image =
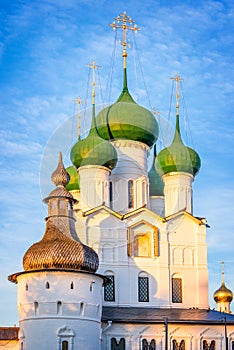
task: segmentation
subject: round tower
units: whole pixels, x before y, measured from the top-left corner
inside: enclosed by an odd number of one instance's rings
[[[10,281],[18,284],[18,305],[20,332],[21,336],[20,343],[20,349],[26,349],[31,350],[48,348],[53,349],[76,349],[83,348],[91,350],[100,348],[101,314],[101,307],[102,303],[101,294],[103,280],[102,276],[95,274],[99,264],[98,256],[94,250],[80,242],[74,227],[73,206],[75,201],[70,193],[65,188],[69,181],[69,176],[63,165],[61,154],[57,168],[52,175],[52,180],[56,187],[45,200],[48,205],[48,216],[46,220],[46,228],[43,238],[28,249],[23,258],[23,272],[14,273],[8,277]],[[93,337],[90,338],[90,331]]]
[[[220,288],[215,291],[213,295],[213,297],[217,305],[217,310],[221,312],[230,313],[231,313],[230,306],[231,303],[233,299],[233,295],[232,291],[227,288],[224,281],[224,262],[222,262],[223,269],[222,270],[222,282]]]
[[[191,148],[184,145],[181,136],[179,120],[179,105],[178,101],[179,97],[178,90],[178,83],[180,78],[177,74],[175,78],[177,88],[176,97],[176,126],[173,140],[171,145],[161,151],[156,158],[155,166],[165,185],[164,191],[165,199],[165,216],[171,215],[181,210],[184,210],[192,214],[193,210],[192,185],[195,176],[198,172],[201,165],[201,161],[199,155]]]

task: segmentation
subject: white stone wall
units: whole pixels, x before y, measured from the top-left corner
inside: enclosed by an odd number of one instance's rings
[[[156,343],[156,349],[165,349],[165,326],[163,323],[155,324],[119,324],[113,322],[108,328],[106,322],[103,326],[104,330],[106,326],[106,331],[103,332],[102,337],[102,350],[110,350],[111,338],[115,338],[118,343],[121,338],[124,338],[126,346],[125,350],[142,350],[142,340],[146,339],[148,343],[154,339]],[[205,339],[209,345],[213,339],[215,342],[215,349],[225,349],[225,339],[224,326],[223,324],[217,325],[211,325],[207,324],[203,325],[190,324],[172,324],[168,323],[168,348],[169,350],[173,349],[173,340],[176,340],[179,345],[183,339],[185,342],[185,349],[196,350],[203,350],[202,344]],[[227,335],[228,337],[229,349],[231,349],[231,343],[233,340],[234,326],[228,326],[228,331]]]
[[[192,203],[193,203],[192,190],[192,183],[194,178],[191,174],[187,173],[179,172],[173,172],[162,176],[163,181],[165,185],[164,189],[165,203],[165,215],[166,217],[175,213],[181,210],[184,210],[192,214],[193,210]]]
[[[80,167],[78,171],[80,178],[80,207],[82,211],[85,211],[103,204],[104,203],[109,207],[109,177],[110,171],[106,167],[98,166],[93,166],[84,166]]]

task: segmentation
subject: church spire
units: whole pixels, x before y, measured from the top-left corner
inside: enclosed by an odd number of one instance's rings
[[[102,67],[95,64],[97,63],[94,61],[93,61],[89,64],[87,64],[87,68],[88,66],[91,70],[92,68],[92,119],[90,133],[93,133],[98,134],[96,126],[95,113],[95,95],[96,97],[95,90],[96,85],[95,78],[95,69],[100,68]]]

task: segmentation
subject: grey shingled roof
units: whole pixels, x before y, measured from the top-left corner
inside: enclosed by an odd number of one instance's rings
[[[102,314],[102,321],[110,321],[121,323],[164,323],[167,318],[169,323],[179,323],[202,324],[224,324],[224,317],[226,317],[226,324],[234,324],[234,315],[208,309],[191,309],[169,308],[151,308],[143,307],[145,308],[131,307],[110,307],[104,306]]]

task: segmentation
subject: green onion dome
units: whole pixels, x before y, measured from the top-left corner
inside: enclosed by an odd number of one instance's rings
[[[136,103],[133,99],[128,90],[127,85],[126,68],[124,68],[124,83],[122,92],[116,102],[102,110],[97,116],[97,127],[99,135],[106,140],[115,140],[122,139],[138,141],[147,144],[150,148],[154,144],[158,137],[158,124],[154,116],[150,111]]]
[[[198,172],[201,165],[201,161],[199,156],[192,148],[185,146],[182,140],[180,132],[179,119],[179,114],[176,117],[176,127],[175,131],[174,138],[171,145],[159,152],[158,156],[156,158],[155,165],[156,169],[161,176],[168,173],[175,172],[184,172],[192,174],[194,177]]]
[[[69,191],[76,190],[80,190],[79,177],[77,170],[72,164],[71,166],[67,167],[66,170],[70,177],[70,179],[67,185],[66,184],[66,189]]]
[[[154,145],[154,154],[152,166],[149,172],[148,171],[149,185],[149,195],[152,196],[164,196],[164,184],[161,178],[161,177],[156,170],[155,167],[156,151],[156,145]]]
[[[101,138],[98,133],[96,126],[94,111],[94,104],[93,106],[92,121],[92,125],[88,136],[84,139],[79,141],[72,147],[70,155],[71,160],[77,169],[81,166],[90,165],[97,165],[104,166],[112,170],[115,166],[117,162],[117,153],[113,145],[109,142]]]

